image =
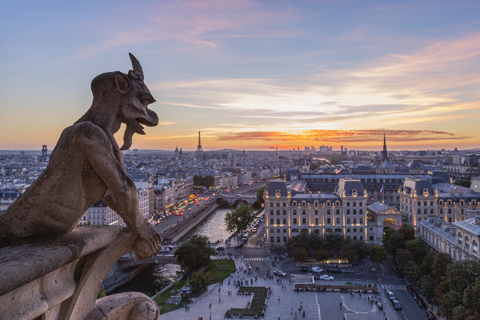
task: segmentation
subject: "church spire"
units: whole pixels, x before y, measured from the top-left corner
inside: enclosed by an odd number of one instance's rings
[[[386,142],[385,131],[384,134],[384,142],[382,156],[383,159],[381,160],[387,160],[388,156],[387,148],[386,146]]]

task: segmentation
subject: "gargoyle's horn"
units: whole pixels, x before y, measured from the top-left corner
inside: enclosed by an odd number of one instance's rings
[[[133,69],[133,73],[138,79],[143,81],[144,79],[143,69],[142,68],[139,62],[136,58],[135,56],[130,53],[129,54],[132,64]],[[130,76],[130,71],[129,74]]]

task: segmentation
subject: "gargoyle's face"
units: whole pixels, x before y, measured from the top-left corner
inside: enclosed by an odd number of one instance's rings
[[[123,74],[117,74],[115,79],[117,86],[117,90],[123,94],[121,105],[117,115],[119,121],[126,124],[126,129],[124,135],[124,144],[121,148],[123,151],[131,147],[133,134],[136,133],[144,135],[144,125],[151,127],[158,125],[158,117],[155,112],[148,109],[148,105],[156,101],[155,100],[144,83],[143,78],[143,71],[139,63],[133,55],[130,56],[132,60],[133,70],[130,70],[127,77]]]

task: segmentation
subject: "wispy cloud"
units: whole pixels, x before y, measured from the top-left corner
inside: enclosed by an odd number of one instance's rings
[[[388,130],[378,129],[376,130],[313,130],[297,132],[283,132],[279,131],[261,132],[242,132],[223,135],[216,138],[219,140],[231,140],[235,141],[250,140],[254,140],[288,142],[300,142],[315,141],[325,143],[340,143],[338,142],[350,143],[379,142],[385,133],[388,137],[388,141],[403,142],[425,141],[438,140],[458,140],[465,139],[466,137],[447,132],[427,130]]]

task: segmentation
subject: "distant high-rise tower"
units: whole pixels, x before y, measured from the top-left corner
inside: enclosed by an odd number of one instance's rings
[[[201,153],[199,152],[203,152],[203,150],[201,144],[201,139],[200,132],[199,130],[198,137],[198,144],[196,152]]]
[[[42,149],[41,151],[43,156],[49,155],[48,154],[48,152],[47,145],[42,145]]]

